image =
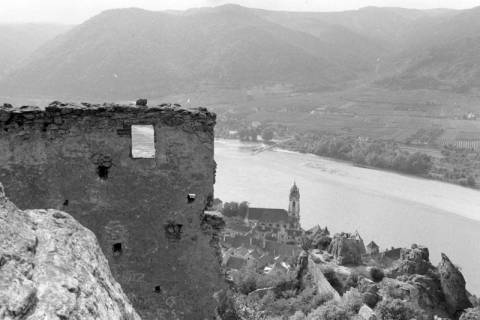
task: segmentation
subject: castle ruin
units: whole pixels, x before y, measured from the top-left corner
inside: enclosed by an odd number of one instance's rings
[[[175,105],[147,106],[143,103],[138,105],[96,104],[69,104],[53,102],[43,110],[35,107],[14,108],[9,105],[0,106],[0,180],[4,185],[8,197],[22,209],[41,208],[54,208],[68,212],[84,225],[95,233],[108,260],[113,274],[143,319],[211,319],[215,311],[215,294],[224,286],[216,237],[217,231],[204,212],[212,198],[215,171],[214,152],[214,135],[215,115],[202,108],[187,110]],[[142,137],[135,136],[139,132],[144,132]]]

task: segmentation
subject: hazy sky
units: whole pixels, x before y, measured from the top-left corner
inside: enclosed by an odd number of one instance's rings
[[[449,8],[462,9],[480,6],[480,0],[0,0],[0,22],[51,22],[77,24],[104,10],[112,8],[131,7],[138,7],[153,10],[178,9],[185,9],[194,7],[213,6],[228,3],[235,3],[250,7],[280,10],[313,11],[337,11],[355,9],[366,6],[392,6],[410,8]]]

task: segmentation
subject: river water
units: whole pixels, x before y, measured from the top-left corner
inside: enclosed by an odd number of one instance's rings
[[[225,201],[248,201],[251,205],[276,208],[288,208],[288,197],[290,188],[294,180],[300,188],[301,222],[303,228],[309,228],[317,224],[328,227],[331,233],[343,231],[350,232],[358,230],[366,244],[373,240],[383,249],[387,247],[396,246],[408,247],[413,243],[421,244],[429,247],[431,262],[437,265],[441,252],[446,253],[454,263],[460,267],[467,281],[467,287],[472,293],[480,294],[480,214],[480,192],[459,186],[378,170],[357,167],[350,164],[316,156],[280,150],[266,151],[256,154],[251,151],[256,145],[229,140],[220,140],[215,141],[215,158],[218,165],[215,188],[215,196]]]

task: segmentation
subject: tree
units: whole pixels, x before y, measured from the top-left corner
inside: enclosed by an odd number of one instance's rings
[[[273,129],[267,128],[265,129],[264,129],[261,135],[262,136],[262,140],[267,141],[271,141],[273,139],[274,135]]]
[[[381,269],[377,267],[372,267],[369,272],[371,277],[373,281],[378,282],[382,281],[382,280],[384,277],[384,271]]]
[[[252,128],[248,131],[250,131],[250,135],[251,141],[256,142],[258,139],[258,129]]]
[[[239,204],[236,202],[226,202],[225,204],[224,202],[222,213],[223,214],[226,216],[237,216],[239,212]]]
[[[247,213],[249,207],[249,203],[246,201],[242,201],[238,206],[238,215],[242,217],[245,217]]]
[[[240,129],[238,133],[240,141],[245,141],[249,140],[249,130],[245,129]]]
[[[366,155],[365,151],[362,146],[358,143],[356,143],[353,147],[351,153],[351,158],[354,163],[359,164],[365,164],[366,160]]]
[[[214,198],[213,203],[213,207],[217,210],[222,211],[223,207],[223,204],[222,200],[218,198]]]
[[[467,179],[467,185],[471,187],[475,187],[476,185],[476,181],[474,177],[470,175]]]
[[[433,164],[432,159],[431,157],[425,154],[418,152],[415,153],[408,156],[408,172],[410,173],[419,174],[423,174],[428,173],[428,172],[431,168]]]
[[[310,320],[350,320],[353,315],[346,310],[346,308],[340,305],[333,301],[330,301],[316,309],[308,315],[307,319]]]

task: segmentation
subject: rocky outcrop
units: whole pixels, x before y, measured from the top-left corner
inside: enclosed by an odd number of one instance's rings
[[[394,299],[398,299],[409,302],[417,308],[422,310],[427,314],[449,318],[450,315],[444,306],[445,306],[445,300],[441,289],[439,280],[432,276],[418,275],[405,275],[399,277],[396,279],[386,278],[379,284],[380,290],[380,295],[383,297],[389,297]]]
[[[378,293],[379,292],[379,288],[377,284],[370,280],[366,278],[363,278],[359,280],[358,287],[359,292],[362,294],[362,299],[364,304],[373,309],[381,298]]]
[[[326,250],[327,250],[332,240],[330,233],[327,227],[323,229],[318,225],[306,231],[306,235],[307,237],[311,242],[311,247],[315,249]]]
[[[81,225],[69,215],[57,210],[33,210],[21,211],[6,198],[0,184],[0,319],[106,319],[135,320],[140,319],[119,285],[112,276],[106,259],[101,250],[93,233]]]
[[[340,233],[335,235],[329,247],[329,253],[333,255],[337,260],[339,264],[344,265],[357,265],[362,263],[362,254],[365,254],[366,250],[363,241],[358,234],[354,235],[347,233]]]
[[[358,313],[359,317],[363,320],[376,320],[377,318],[375,314],[372,309],[368,306],[367,305],[363,305],[360,309]]]
[[[402,248],[400,252],[400,259],[396,267],[391,270],[391,275],[393,276],[405,274],[418,274],[423,275],[428,273],[433,267],[429,259],[429,252],[428,248],[416,245],[412,245],[411,249]]]
[[[468,298],[466,288],[466,283],[462,274],[446,255],[442,253],[442,259],[438,266],[438,270],[440,277],[441,288],[444,294],[448,310],[452,315],[458,315],[466,309],[472,307],[472,305]]]
[[[480,320],[480,307],[475,307],[477,308],[472,308],[465,310],[465,312],[461,315],[460,320]]]
[[[310,256],[308,259],[308,272],[312,275],[314,283],[317,287],[318,292],[319,296],[331,296],[335,300],[339,301],[340,297],[339,293],[335,290],[324,275],[322,271],[321,264],[314,261]]]
[[[383,282],[384,288],[388,288],[390,295],[396,298],[405,299],[412,302],[420,308],[432,314],[451,316],[458,317],[462,311],[471,306],[465,287],[465,281],[458,268],[453,265],[446,255],[442,254],[442,259],[437,269],[430,263],[428,248],[415,245],[412,245],[411,249],[401,249],[400,254],[400,258],[388,272],[388,276],[397,280],[389,279],[390,283],[387,285]]]
[[[297,260],[297,266],[295,271],[297,283],[298,283],[298,288],[302,290],[305,286],[304,279],[308,271],[309,257],[308,253],[306,251],[302,251],[299,256]]]

